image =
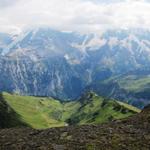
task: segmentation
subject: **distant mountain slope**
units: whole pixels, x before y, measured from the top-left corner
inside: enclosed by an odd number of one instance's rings
[[[132,115],[140,111],[140,110],[126,104],[120,103],[116,101],[108,100],[107,101],[102,97],[98,96],[94,93],[87,93],[83,95],[80,99],[80,100],[72,102],[61,102],[52,98],[36,97],[28,96],[24,96],[14,95],[6,93],[3,93],[2,96],[8,106],[6,107],[11,107],[14,111],[15,113],[19,115],[18,119],[23,121],[24,122],[29,126],[35,128],[45,128],[63,126],[77,124],[89,124],[102,123],[117,119],[124,118]],[[7,121],[9,124],[9,117]]]
[[[10,44],[12,43],[13,39],[14,38],[10,36],[12,35],[4,33],[0,33],[0,54],[2,54],[3,53],[5,48]]]
[[[13,128],[11,129],[6,129],[0,130],[0,146],[2,150],[9,149],[34,149],[38,150],[45,149],[59,150],[57,149],[76,150],[120,150],[149,150],[150,144],[150,106],[146,106],[142,112],[133,116],[128,118],[107,123],[99,125],[93,125],[73,126],[58,128],[54,128],[43,130],[38,130],[26,128],[18,129]]]
[[[149,103],[150,97],[150,70],[148,69],[144,69],[140,70],[137,70],[126,73],[122,75],[112,76],[111,78],[101,81],[93,83],[89,86],[89,89],[91,89],[97,93],[99,93],[99,94],[107,97],[111,97],[116,99],[120,99],[130,104],[140,108],[143,108],[143,106],[148,105],[150,102]]]
[[[81,51],[73,46],[73,43],[82,43],[84,39],[84,34],[83,36],[73,33],[69,33],[57,31],[53,30],[49,28],[40,28],[31,30],[24,32],[16,37],[14,41],[3,48],[3,52],[0,56],[0,75],[1,73],[0,82],[0,91],[14,92],[25,95],[46,96],[51,96],[56,97],[60,99],[72,99],[78,97],[81,93],[85,85],[85,81],[82,80],[80,74],[76,70],[78,68],[74,68],[74,64],[79,64],[83,54],[82,55]],[[84,69],[79,68],[81,71]]]

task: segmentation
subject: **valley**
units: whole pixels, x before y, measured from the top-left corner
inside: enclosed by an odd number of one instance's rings
[[[58,127],[72,125],[94,124],[105,123],[114,120],[126,118],[140,112],[140,110],[130,105],[124,103],[109,99],[105,99],[104,97],[101,97],[92,92],[89,92],[82,95],[78,100],[69,102],[63,102],[56,100],[53,98],[40,97],[26,96],[18,96],[20,95],[5,93],[5,92],[1,94],[0,105],[1,109],[0,114],[1,126],[2,128],[13,127],[17,127],[25,126],[38,129],[43,129],[53,127]],[[1,118],[5,116],[5,119]],[[6,105],[4,108],[4,104]]]

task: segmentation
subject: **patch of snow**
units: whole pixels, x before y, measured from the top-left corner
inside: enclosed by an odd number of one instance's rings
[[[119,45],[120,42],[119,41],[117,37],[111,37],[108,42],[108,46],[109,45],[111,49],[115,46]]]

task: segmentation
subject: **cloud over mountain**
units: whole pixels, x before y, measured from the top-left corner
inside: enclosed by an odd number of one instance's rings
[[[76,31],[74,30],[83,31],[90,31],[95,32],[110,28],[120,28],[118,27],[127,28],[150,28],[150,22],[149,18],[150,14],[150,5],[149,1],[145,0],[104,0],[71,0],[73,1],[67,0],[37,0],[4,0],[0,0],[0,27],[1,31],[14,31],[18,30],[19,31],[27,27],[43,25],[47,25],[53,28],[63,30],[67,30]]]

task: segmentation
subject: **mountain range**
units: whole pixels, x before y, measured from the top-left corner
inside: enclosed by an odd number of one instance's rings
[[[5,91],[22,95],[43,96],[50,96],[65,101],[78,99],[84,91],[93,91],[100,95],[110,98],[118,99],[138,107],[141,108],[148,104],[150,99],[150,35],[150,31],[142,29],[128,29],[108,30],[102,33],[96,34],[91,33],[89,34],[74,33],[74,32],[57,31],[47,27],[43,27],[39,28],[31,29],[25,31],[18,35],[11,35],[4,33],[0,33],[0,90],[1,92]]]

